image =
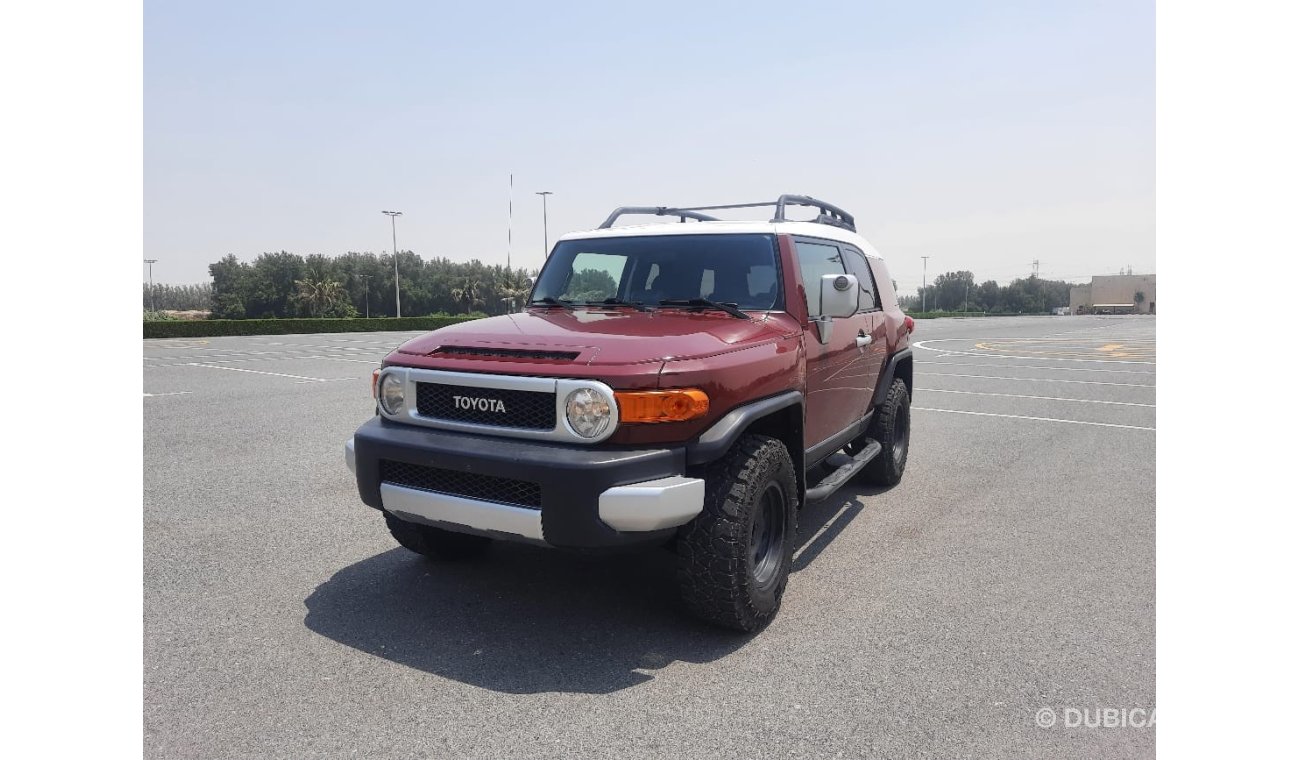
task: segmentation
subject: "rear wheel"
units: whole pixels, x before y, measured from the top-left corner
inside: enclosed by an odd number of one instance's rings
[[[864,468],[862,476],[867,482],[884,486],[896,485],[901,479],[906,466],[910,439],[910,400],[906,384],[900,379],[894,379],[884,402],[877,411],[865,436],[879,442],[883,450]]]
[[[458,560],[480,556],[488,550],[491,544],[491,539],[481,536],[469,535],[423,525],[403,520],[385,511],[385,519],[389,530],[393,537],[405,548],[433,560]]]
[[[793,465],[782,442],[766,436],[751,435],[743,437],[724,458],[711,465],[706,475],[706,494],[703,512],[684,529],[678,544],[678,580],[684,602],[695,615],[718,625],[744,631],[754,631],[769,622],[779,607],[791,566],[795,540],[798,494]]]

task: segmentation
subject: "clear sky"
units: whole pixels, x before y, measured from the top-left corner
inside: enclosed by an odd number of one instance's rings
[[[160,283],[205,282],[209,263],[230,252],[247,261],[264,251],[334,254],[391,249],[390,226],[381,209],[398,209],[398,246],[428,257],[506,262],[508,174],[514,173],[514,264],[539,267],[543,252],[541,202],[533,191],[550,190],[550,235],[594,227],[617,205],[706,204],[773,199],[783,191],[820,196],[856,214],[859,230],[884,254],[902,292],[913,293],[921,280],[921,256],[929,255],[928,275],[961,268],[1003,282],[1029,273],[1036,258],[1043,277],[1081,278],[1120,270],[1155,271],[1154,7],[1152,2],[617,3],[249,2],[150,2],[145,5],[145,252]]]

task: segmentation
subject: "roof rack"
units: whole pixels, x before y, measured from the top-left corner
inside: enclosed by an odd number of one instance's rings
[[[808,196],[789,194],[783,194],[776,201],[689,207],[641,206],[620,207],[614,210],[598,228],[603,229],[610,228],[621,215],[634,215],[676,216],[684,224],[689,218],[698,221],[721,221],[715,217],[699,212],[726,209],[754,208],[775,206],[775,213],[771,221],[775,223],[788,221],[785,215],[786,206],[792,205],[818,208],[820,213],[812,222],[838,227],[856,232],[854,217],[833,204]]]

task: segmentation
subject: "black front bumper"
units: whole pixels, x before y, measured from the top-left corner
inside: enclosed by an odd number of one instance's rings
[[[580,548],[616,547],[662,541],[672,535],[676,529],[622,534],[601,521],[598,511],[599,495],[608,488],[685,474],[685,448],[622,449],[592,448],[476,435],[405,425],[374,417],[355,432],[354,445],[357,483],[362,501],[373,508],[384,509],[380,493],[382,460],[533,483],[540,486],[540,511],[546,543],[557,547]]]

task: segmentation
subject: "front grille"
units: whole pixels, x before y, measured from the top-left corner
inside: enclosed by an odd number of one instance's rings
[[[541,509],[541,488],[539,483],[499,477],[468,473],[389,460],[380,460],[380,480],[396,485],[468,498],[534,509]]]
[[[549,431],[556,427],[555,393],[460,386],[435,383],[417,383],[417,413],[427,418],[484,425]]]
[[[514,349],[450,346],[441,346],[432,352],[433,355],[446,355],[467,356],[479,358],[496,358],[519,359],[565,361],[571,361],[579,356],[579,352]]]

